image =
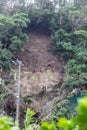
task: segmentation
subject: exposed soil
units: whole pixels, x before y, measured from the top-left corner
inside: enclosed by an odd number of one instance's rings
[[[52,41],[50,37],[42,34],[32,33],[30,34],[29,35],[29,43],[26,45],[24,47],[22,51],[23,52],[18,53],[17,55],[18,59],[23,60],[21,61],[25,64],[23,65],[29,69],[29,71],[35,72],[38,71],[43,71],[45,69],[51,68],[53,70],[58,70],[58,72],[60,68],[60,72],[62,68],[63,70],[63,65],[64,65],[62,61],[61,61],[59,57],[54,56],[51,51],[52,47],[51,49],[51,43]]]
[[[47,105],[49,105],[50,102],[56,97],[58,98],[59,94],[60,96],[60,92],[59,88],[63,81],[64,73],[64,63],[61,59],[60,57],[56,56],[53,55],[51,51],[52,47],[51,45],[52,41],[50,37],[46,35],[37,33],[30,33],[29,36],[29,41],[24,47],[21,52],[17,53],[16,57],[23,62],[24,66],[22,68],[21,81],[22,79],[22,95],[23,97],[33,95],[31,96],[32,100],[32,104],[31,105],[33,108],[40,108],[42,112],[42,107],[44,110]],[[57,86],[55,90],[54,86]],[[38,107],[37,106],[38,104]]]

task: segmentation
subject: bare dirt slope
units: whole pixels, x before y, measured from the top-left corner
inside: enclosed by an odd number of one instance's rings
[[[61,59],[54,56],[53,55],[51,51],[51,38],[45,35],[35,33],[34,35],[34,33],[32,34],[33,33],[29,34],[29,42],[26,46],[25,44],[24,51],[21,53],[22,52],[18,53],[18,58],[23,61],[23,62],[25,66],[26,68],[27,66],[30,70],[34,71],[43,70],[43,68],[47,68],[46,69],[49,67],[52,67],[50,68],[54,70],[56,69],[58,70],[62,68],[63,66],[63,62],[59,60]]]
[[[55,95],[54,91],[53,93],[54,87],[55,85],[60,86],[63,80],[64,70],[64,64],[62,60],[58,57],[54,56],[51,51],[51,42],[52,42],[50,37],[42,34],[34,33],[30,33],[29,36],[29,41],[24,47],[22,51],[17,54],[17,58],[23,62],[24,66],[22,69],[22,73],[21,77],[22,83],[22,94],[23,96],[32,95],[38,95],[38,97],[40,93],[44,91],[42,90],[46,91],[42,98],[36,98],[33,105],[38,102],[40,106],[40,107],[42,106],[43,108],[43,105],[40,105],[41,104],[46,104],[51,97],[53,97],[52,98],[57,96],[57,94]],[[57,93],[58,89],[57,87],[55,92]],[[50,94],[51,91],[51,96]],[[46,94],[47,93],[49,94]]]

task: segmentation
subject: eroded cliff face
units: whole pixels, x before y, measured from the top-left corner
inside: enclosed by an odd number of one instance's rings
[[[24,71],[23,69],[22,73],[23,77],[22,75],[22,96],[25,97],[29,98],[31,100],[31,104],[29,104],[31,108],[34,108],[36,112],[41,113],[43,115],[45,115],[49,113],[49,111],[51,111],[53,105],[58,99],[58,97],[62,96],[61,90],[60,87],[63,81],[63,78],[61,74],[55,71],[50,70],[52,69],[48,69],[41,72],[39,71],[32,73],[34,72]]]
[[[52,49],[52,41],[50,37],[42,34],[34,33],[30,33],[29,36],[29,41],[24,47],[21,52],[17,53],[16,56],[19,60],[21,60],[24,65],[22,68],[21,75],[21,80],[22,84],[21,89],[21,93],[22,97],[27,97],[31,99],[32,101],[30,105],[32,108],[36,109],[42,113],[42,111],[45,112],[48,108],[48,113],[51,108],[50,106],[53,106],[54,102],[55,101],[59,99],[57,98],[61,96],[60,89],[60,87],[63,81],[64,73],[64,63],[61,59],[60,57],[56,56],[53,55],[51,51]]]
[[[21,97],[25,99],[26,99],[26,107],[28,107],[28,106],[32,108],[38,113],[43,117],[50,114],[51,111],[54,104],[54,103],[63,98],[65,91],[61,92],[61,87],[60,87],[63,82],[64,72],[64,63],[61,59],[60,57],[56,56],[53,55],[51,51],[52,47],[52,42],[50,37],[42,34],[34,33],[30,33],[29,36],[29,41],[24,47],[21,52],[18,52],[15,57],[21,61],[22,61],[23,65],[21,68]],[[12,83],[8,84],[8,87],[14,96],[16,97],[17,93],[17,85],[18,81],[13,79],[14,77],[14,72],[18,72],[18,68],[17,66],[13,66],[13,70],[12,74],[9,74],[11,75],[6,77],[7,82],[9,79],[11,82]],[[5,81],[5,78],[4,79]],[[15,101],[14,102],[15,104]]]

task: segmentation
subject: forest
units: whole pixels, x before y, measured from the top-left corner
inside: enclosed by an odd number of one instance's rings
[[[4,0],[0,0],[0,130],[87,130],[87,115],[86,117],[87,109],[87,1],[85,0]]]

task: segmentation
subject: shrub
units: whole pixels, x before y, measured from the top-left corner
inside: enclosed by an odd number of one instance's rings
[[[53,48],[55,53],[61,55],[65,61],[66,62],[67,60],[67,63],[65,69],[67,73],[67,77],[66,75],[64,82],[62,86],[66,86],[70,88],[70,89],[74,87],[72,86],[77,87],[84,86],[84,85],[86,86],[87,85],[86,78],[85,78],[81,77],[81,74],[85,75],[83,76],[85,77],[87,72],[87,52],[86,54],[87,46],[87,31],[83,30],[76,30],[71,33],[68,33],[62,29],[61,29],[57,31],[56,31],[52,37],[53,41]]]
[[[10,70],[11,64],[12,54],[9,50],[5,49],[0,49],[0,65],[6,70]]]
[[[66,118],[60,118],[58,123],[54,123],[52,122],[50,123],[46,122],[42,122],[40,128],[36,128],[42,130],[56,130],[61,128],[61,130],[87,130],[87,115],[86,117],[87,109],[87,97],[85,97],[83,98],[78,100],[78,106],[76,108],[77,115],[75,117],[71,117],[68,121]],[[1,117],[0,120],[0,129],[3,130],[19,130],[21,129],[17,126],[14,126],[14,124],[11,118],[3,117]],[[33,111],[29,110],[28,109],[27,114],[25,121],[25,126],[24,130],[32,130],[34,129],[34,125],[32,125],[30,124],[32,120],[32,116],[34,115]]]
[[[28,39],[28,37],[26,33],[25,34],[27,26],[30,22],[30,19],[29,19],[27,14],[25,13],[20,13],[16,14],[18,13],[14,14],[13,16],[5,16],[1,14],[0,15],[0,65],[4,68],[2,69],[9,70],[10,70],[12,57],[17,51],[21,50],[21,49],[27,41]]]

